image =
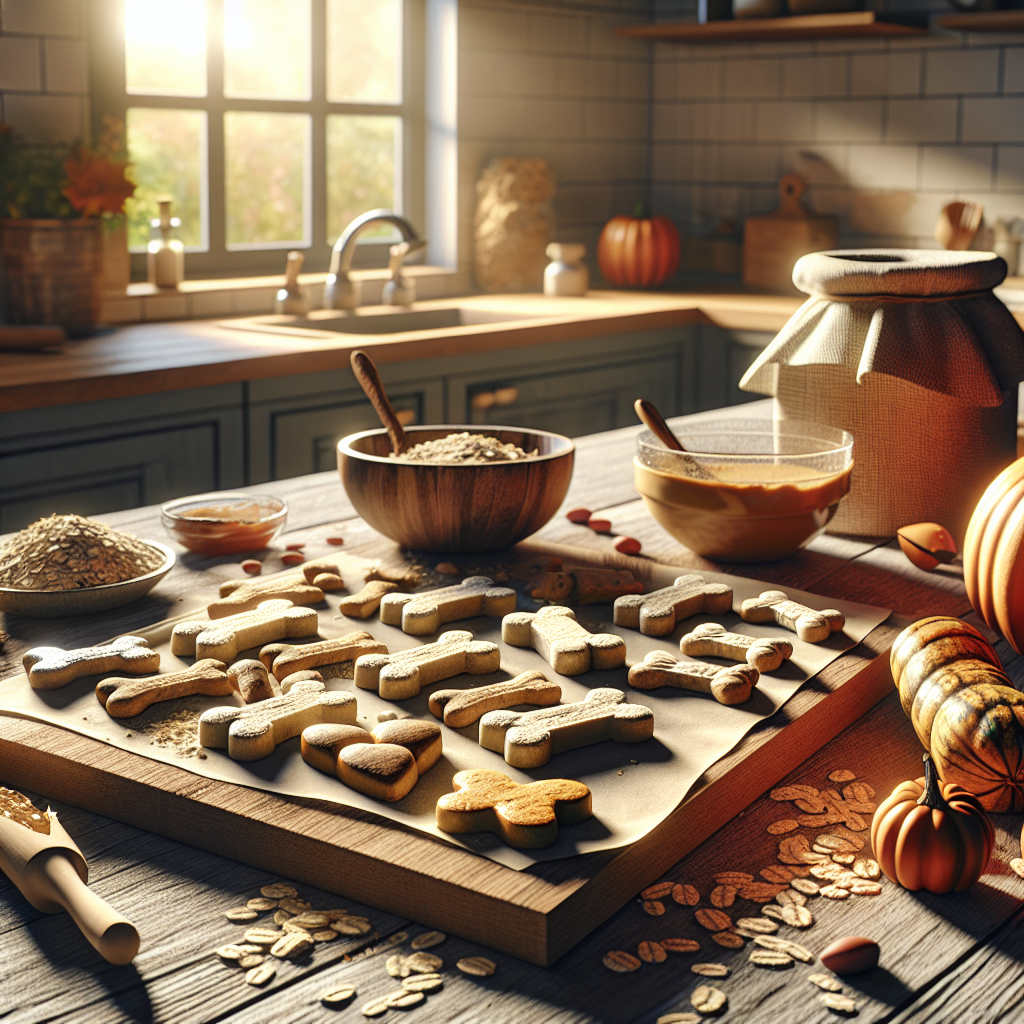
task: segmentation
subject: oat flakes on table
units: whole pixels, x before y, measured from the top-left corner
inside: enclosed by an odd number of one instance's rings
[[[823,973],[816,973],[807,976],[807,981],[824,991],[836,993],[841,992],[843,987],[841,983],[832,975]]]
[[[244,981],[248,984],[257,987],[261,987],[273,979],[276,973],[276,969],[272,962],[266,962],[247,971]]]
[[[793,889],[786,889],[779,893],[775,897],[775,902],[781,906],[794,905],[805,906],[808,901],[808,897],[804,894]]]
[[[844,995],[826,992],[821,997],[821,1002],[829,1009],[847,1016],[854,1016],[858,1014],[857,1004],[853,999]]]
[[[245,942],[263,947],[271,947],[287,933],[275,929],[255,927],[246,930],[243,935]]]
[[[829,781],[837,783],[851,782],[858,778],[856,774],[849,770],[843,769],[838,769],[831,772],[828,776]]]
[[[813,877],[820,880],[833,882],[841,876],[844,872],[843,866],[835,863],[830,860],[821,864],[813,865],[810,872]]]
[[[636,957],[625,951],[616,950],[606,953],[602,959],[603,966],[617,973],[629,973],[637,970],[642,966],[642,962]]]
[[[856,860],[856,854],[852,853],[832,853],[831,858],[834,862],[846,867],[851,866]]]
[[[867,880],[863,880],[852,884],[849,888],[851,894],[859,896],[873,896],[880,895],[882,891],[881,883]]]
[[[713,1015],[723,1011],[726,1007],[728,1001],[725,993],[713,986],[702,985],[695,989],[690,998],[691,1003],[698,1012],[708,1015]]]
[[[778,884],[791,884],[791,880],[795,878],[803,878],[810,874],[810,868],[805,865],[792,865],[774,864],[761,869],[759,873],[764,880]]]
[[[713,879],[717,885],[725,885],[740,886],[753,881],[753,876],[747,872],[729,871],[714,873]]]
[[[662,1016],[656,1019],[656,1024],[701,1024],[701,1018],[698,1014],[687,1012],[673,1012]]]
[[[311,903],[296,897],[285,897],[279,901],[278,908],[294,915],[297,915],[312,909]]]
[[[658,900],[644,900],[641,904],[642,910],[650,916],[660,916],[664,915],[666,909],[663,903]]]
[[[699,892],[694,886],[687,884],[677,884],[672,887],[671,893],[673,901],[680,905],[689,906],[694,906],[699,902],[700,898]]]
[[[466,974],[479,977],[491,976],[495,973],[497,966],[492,960],[484,957],[471,957],[461,959],[455,964],[456,968]]]
[[[770,824],[765,828],[769,835],[780,835],[795,831],[800,828],[800,823],[794,819],[781,819]]]
[[[764,935],[754,938],[755,945],[768,949],[785,953],[795,960],[807,963],[813,963],[814,955],[811,951],[799,944],[775,935]]]
[[[839,901],[848,899],[850,895],[849,890],[834,884],[825,887],[820,890],[819,895],[827,899]]]
[[[298,891],[292,886],[286,883],[276,882],[262,886],[260,891],[262,896],[278,901],[284,899],[298,897]]]
[[[700,943],[695,940],[687,938],[670,937],[660,940],[662,947],[669,952],[682,953],[690,953],[697,952],[700,948]]]
[[[640,893],[640,899],[644,901],[655,900],[660,900],[669,895],[673,890],[675,883],[668,881],[664,881],[649,886]]]
[[[690,966],[690,971],[695,974],[706,977],[727,977],[730,973],[729,969],[725,964],[713,963],[698,963]]]
[[[333,929],[327,928],[328,929],[318,930],[311,934],[315,942],[329,942],[337,940],[340,936]]]
[[[243,969],[247,970],[258,966],[264,962],[265,956],[261,954],[252,953],[254,954],[247,954],[238,961],[238,966]]]
[[[742,948],[745,943],[744,938],[737,931],[729,930],[715,933],[711,937],[714,942],[724,948],[733,949],[737,949]]]
[[[734,886],[721,884],[715,887],[712,891],[709,898],[713,907],[720,909],[731,907],[734,903],[738,889]]]
[[[356,995],[357,990],[354,985],[344,984],[325,993],[320,997],[320,1001],[326,1006],[333,1008],[344,1006]]]
[[[1009,861],[1009,866],[1016,874],[1022,878],[1024,878],[1024,858],[1014,858]]]
[[[709,931],[718,932],[728,929],[732,923],[731,917],[723,911],[717,909],[707,908],[701,908],[695,912],[695,921]]]
[[[415,974],[403,979],[401,983],[403,989],[416,992],[431,993],[438,991],[444,987],[444,979],[440,974],[434,973],[427,974]]]
[[[410,943],[410,948],[416,951],[429,949],[439,945],[447,939],[447,935],[441,931],[434,930],[419,935],[413,938]]]
[[[230,908],[225,914],[228,920],[237,923],[242,923],[256,920],[259,916],[258,912],[246,906]]]
[[[648,963],[664,963],[667,959],[667,953],[662,944],[656,941],[643,941],[639,943],[637,954],[642,961]]]
[[[754,934],[772,934],[778,931],[778,925],[773,921],[768,918],[762,917],[757,918],[741,918],[736,921],[735,927]]]
[[[881,874],[880,867],[876,860],[869,858],[863,858],[855,861],[852,867],[853,872],[861,878],[869,880],[878,880]]]
[[[818,895],[820,888],[817,882],[810,879],[801,878],[797,878],[790,881],[790,886],[795,891],[811,897]]]
[[[814,923],[814,918],[811,912],[807,907],[790,904],[781,908],[781,920],[792,927],[801,929],[811,927]]]
[[[794,967],[795,963],[794,959],[784,952],[775,950],[763,949],[753,949],[749,956],[749,962],[756,966],[774,969],[790,969]]]
[[[800,799],[811,801],[818,800],[820,792],[817,788],[805,785],[780,786],[770,791],[769,796],[775,802],[791,802]]]
[[[787,888],[787,883],[753,882],[740,887],[739,892],[740,897],[751,902],[766,903],[775,898]]]
[[[260,912],[265,912],[277,908],[278,902],[275,900],[261,896],[249,899],[246,904],[247,908]]]
[[[313,948],[314,943],[311,935],[298,933],[287,933],[271,947],[270,954],[279,959],[295,959],[303,955]]]

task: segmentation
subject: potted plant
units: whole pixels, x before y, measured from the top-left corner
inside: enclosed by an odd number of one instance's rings
[[[104,281],[104,248],[113,254],[119,250],[117,237],[124,238],[124,203],[136,188],[128,177],[123,123],[108,118],[96,145],[27,142],[8,126],[0,124],[0,217],[0,243],[7,283],[7,319],[14,324],[55,324],[64,327],[71,338],[90,334],[97,320]]]

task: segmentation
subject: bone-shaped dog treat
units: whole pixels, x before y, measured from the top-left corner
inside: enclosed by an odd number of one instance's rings
[[[444,623],[482,615],[501,616],[516,610],[516,593],[513,589],[497,586],[489,577],[477,576],[464,579],[460,584],[416,595],[394,593],[385,596],[380,603],[380,620],[386,624],[400,626],[405,633],[412,635],[426,635],[434,632]]]
[[[593,815],[590,788],[574,780],[556,779],[520,785],[498,771],[487,769],[472,769],[459,772],[453,778],[454,793],[441,796],[436,805],[436,823],[441,830],[451,834],[491,831],[513,847],[538,849],[549,846],[557,839],[559,825],[577,824]]]
[[[459,630],[442,633],[436,642],[389,654],[370,654],[357,658],[354,669],[354,682],[357,687],[377,690],[382,698],[389,700],[403,700],[417,695],[423,686],[464,673],[480,675],[496,671],[500,668],[500,649],[493,643],[474,640],[471,632]]]
[[[697,626],[692,632],[683,636],[680,641],[680,649],[683,654],[696,657],[711,656],[727,658],[737,661],[745,661],[761,673],[768,673],[777,670],[783,662],[792,656],[793,646],[787,639],[754,637],[728,631],[720,624],[708,623]]]
[[[286,676],[299,671],[356,660],[362,655],[375,654],[387,654],[387,645],[374,639],[368,632],[359,630],[334,639],[317,641],[301,645],[269,644],[260,650],[260,660],[282,682]]]
[[[627,595],[616,599],[613,608],[613,620],[616,625],[637,629],[646,636],[665,636],[671,634],[679,621],[699,613],[714,614],[731,611],[733,590],[726,585],[709,583],[697,574],[678,576],[673,586],[657,590],[645,595]]]
[[[564,602],[575,605],[610,602],[623,595],[644,593],[644,585],[635,579],[629,570],[597,568],[575,568],[565,571],[541,573],[527,581],[527,591],[535,600],[541,599],[556,603]]]
[[[444,689],[433,692],[429,699],[429,709],[437,718],[443,718],[444,724],[452,728],[460,728],[470,725],[487,712],[511,708],[523,704],[545,706],[557,704],[561,697],[561,687],[556,683],[550,682],[540,671],[532,670],[523,673],[508,681],[467,689]]]
[[[324,677],[320,672],[313,670],[300,670],[284,677],[280,682],[280,694],[288,693],[292,686],[299,682],[307,680],[312,680],[318,682],[324,682]]]
[[[779,625],[796,633],[799,638],[805,642],[816,643],[826,639],[834,632],[841,630],[845,624],[845,616],[835,609],[815,610],[791,600],[783,591],[765,591],[757,598],[743,600],[740,611],[741,617],[747,622],[758,623],[775,621]]]
[[[502,622],[502,640],[512,646],[532,647],[551,665],[555,672],[569,676],[582,674],[593,669],[603,670],[621,667],[625,663],[626,645],[622,638],[612,634],[592,634],[576,620],[575,614],[569,609],[559,606],[548,606],[535,613],[516,612],[505,616]]]
[[[52,689],[62,687],[83,676],[117,670],[137,674],[152,673],[159,668],[160,654],[149,648],[148,640],[135,636],[123,636],[106,645],[66,650],[54,647],[39,647],[29,650],[23,657],[23,664],[31,687],[35,689]]]
[[[748,700],[759,678],[759,670],[749,665],[718,666],[694,661],[677,662],[668,652],[658,650],[649,652],[644,661],[636,664],[629,670],[628,683],[636,689],[651,690],[667,686],[705,693],[710,693],[720,704],[731,705],[742,703]]]
[[[654,713],[646,706],[625,703],[625,693],[613,688],[598,688],[590,691],[582,701],[526,712],[502,710],[487,713],[480,720],[479,745],[503,754],[506,763],[519,768],[534,768],[546,764],[554,754],[610,739],[623,743],[636,743],[652,738],[654,727]]]
[[[220,598],[209,605],[206,612],[213,619],[253,609],[263,601],[273,598],[287,599],[296,605],[311,605],[324,601],[324,591],[344,589],[344,584],[337,563],[329,558],[306,562],[299,571],[258,579],[229,580],[219,587]]]
[[[342,600],[339,605],[339,612],[348,617],[362,619],[368,618],[379,609],[382,598],[388,594],[399,590],[398,584],[391,582],[379,580],[373,580],[366,583],[360,591]]]
[[[400,800],[414,787],[420,776],[436,763],[442,752],[441,728],[436,724],[412,719],[384,722],[371,732],[349,725],[325,725],[311,726],[303,731],[301,742],[302,757],[311,766],[327,774],[335,775],[347,785],[371,796],[388,801]]]
[[[347,691],[326,691],[324,683],[304,681],[294,685],[287,694],[242,707],[217,707],[204,712],[199,721],[199,742],[203,747],[227,749],[230,758],[241,761],[255,760],[272,754],[277,745],[297,735],[310,725],[326,723],[355,725],[357,705],[355,696]]]
[[[364,582],[379,581],[394,583],[404,589],[415,589],[424,581],[421,573],[410,567],[402,567],[398,568],[376,565],[364,575]]]
[[[189,668],[173,673],[142,678],[108,677],[96,685],[97,698],[111,716],[117,718],[133,717],[155,703],[191,695],[226,696],[235,692],[226,672],[225,663],[212,659],[198,660]]]
[[[245,659],[235,662],[228,670],[228,676],[233,686],[239,693],[244,703],[249,704],[279,696],[281,692],[272,681],[266,668],[260,661],[253,659]]]
[[[229,663],[235,659],[240,651],[289,637],[296,638],[315,636],[319,626],[317,613],[313,609],[295,606],[290,600],[273,599],[262,602],[256,609],[213,621],[189,620],[175,625],[171,637],[171,653],[177,656],[194,655],[198,658],[215,658]]]

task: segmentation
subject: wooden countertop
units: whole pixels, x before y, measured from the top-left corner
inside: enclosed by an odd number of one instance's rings
[[[13,411],[338,369],[348,366],[350,352],[356,347],[368,351],[379,364],[561,342],[696,323],[712,323],[726,328],[777,332],[801,302],[798,298],[733,294],[678,294],[595,291],[582,298],[552,298],[541,295],[479,296],[418,302],[416,310],[460,307],[485,313],[507,313],[519,320],[387,335],[346,335],[321,331],[260,332],[229,327],[230,321],[183,321],[140,325],[118,329],[86,340],[67,342],[62,353],[0,353],[0,411]],[[360,316],[379,314],[385,307],[363,307]]]
[[[160,1024],[361,1021],[361,1004],[398,986],[384,969],[392,938],[424,932],[422,925],[347,901],[349,911],[369,916],[376,931],[362,939],[320,945],[309,959],[279,965],[277,978],[263,990],[252,989],[212,951],[240,933],[222,913],[258,893],[267,873],[56,802],[53,806],[87,857],[94,889],[138,923],[144,939],[133,966],[112,968],[88,947],[66,915],[38,914],[0,875],[0,1014],[25,1023],[80,1024],[150,1021]],[[412,1012],[421,1024],[515,1021],[519,1024],[653,1024],[662,1014],[689,1010],[689,994],[707,981],[726,991],[730,1006],[724,1020],[818,1024],[837,1020],[805,978],[820,964],[773,973],[748,963],[749,950],[720,949],[695,922],[692,909],[670,905],[664,917],[650,917],[633,901],[550,968],[544,970],[455,937],[432,950],[444,960],[445,987]],[[882,896],[841,901],[813,900],[814,928],[783,933],[817,952],[841,934],[871,935],[882,944],[881,965],[842,982],[859,1007],[858,1021],[933,1024],[937,1021],[1019,1022],[1024,954],[1021,901],[1024,885],[1007,866],[1018,853],[1019,815],[998,815],[996,851],[980,883],[967,893],[942,896],[905,892],[886,882]],[[902,616],[971,615],[960,573],[953,565],[928,574],[912,568],[893,542],[825,536],[794,557],[772,565],[728,567],[728,572],[894,607]],[[586,505],[643,541],[645,554],[683,567],[716,568],[671,541],[636,501],[630,462],[637,427],[579,439],[576,472],[565,506]],[[825,777],[837,768],[850,769],[884,797],[897,779],[919,770],[921,749],[894,693],[793,772],[784,783],[826,786]],[[9,617],[4,624],[14,638],[0,654],[0,675],[14,668],[26,647],[50,641],[72,646],[155,622],[215,582],[217,561],[185,555],[153,594],[128,609],[58,623]],[[326,536],[342,533],[347,551],[398,560],[398,550],[357,520],[334,472],[274,483],[291,507],[290,533],[278,542],[304,541],[310,555],[327,551]],[[716,871],[756,871],[773,861],[778,839],[764,830],[788,809],[764,796],[665,874],[668,880],[696,885],[706,907]],[[643,966],[636,974],[613,975],[600,962],[608,950],[635,951],[639,942],[667,936],[697,938],[701,952]],[[611,541],[556,517],[538,537],[608,551]],[[165,540],[155,507],[101,517],[146,538]],[[454,970],[458,958],[482,955],[498,962],[495,976],[478,980]],[[328,1010],[319,996],[345,983],[358,988],[352,1003],[341,1011]],[[726,964],[730,977],[710,980],[690,973],[697,960]],[[1016,685],[1024,673],[1024,663],[1000,640],[997,649]],[[318,907],[336,906],[339,898],[303,885],[301,893]],[[761,401],[745,409],[754,415],[767,405]],[[47,796],[47,779],[39,779],[39,797]],[[757,905],[742,904],[744,914],[757,915]]]

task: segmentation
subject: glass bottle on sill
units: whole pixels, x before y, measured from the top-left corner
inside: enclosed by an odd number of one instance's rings
[[[177,288],[184,279],[184,247],[181,241],[171,237],[171,231],[181,226],[181,219],[171,216],[172,199],[166,197],[159,200],[160,217],[150,220],[151,231],[157,236],[151,238],[147,248],[147,280],[158,288]]]

